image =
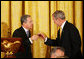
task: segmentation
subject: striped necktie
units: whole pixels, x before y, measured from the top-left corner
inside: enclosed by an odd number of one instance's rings
[[[27,37],[29,37],[29,31],[27,31]]]

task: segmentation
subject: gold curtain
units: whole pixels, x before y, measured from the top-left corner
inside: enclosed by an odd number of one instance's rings
[[[33,20],[34,25],[32,33],[32,35],[36,34],[40,32],[42,32],[46,34],[49,38],[55,39],[57,37],[57,33],[58,27],[57,29],[56,23],[55,25],[52,19],[52,13],[57,10],[61,10],[65,12],[66,20],[70,22],[75,25],[78,29],[81,36],[81,42],[82,42],[81,44],[82,48],[81,46],[81,51],[83,51],[83,2],[81,1],[1,1],[1,37],[11,37],[15,29],[19,28],[21,25],[20,21],[20,17],[25,14],[27,14],[31,15],[31,16]],[[45,45],[43,40],[41,39],[36,40],[38,41],[34,41],[34,42],[31,48],[32,48],[33,57],[36,58],[44,58],[49,57],[50,50],[50,46],[47,46]]]

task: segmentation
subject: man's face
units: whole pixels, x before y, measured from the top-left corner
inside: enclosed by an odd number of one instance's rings
[[[57,19],[56,20],[54,16],[52,16],[54,23],[58,25],[56,26],[60,26],[61,24],[59,18]]]
[[[27,21],[25,24],[28,29],[32,29],[33,27],[33,22],[31,17],[29,17],[28,16]]]

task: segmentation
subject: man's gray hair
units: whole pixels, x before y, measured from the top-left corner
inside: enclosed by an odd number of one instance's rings
[[[55,47],[51,49],[50,57],[53,53],[57,52],[55,51],[59,49],[65,53],[65,51],[63,47]]]
[[[63,21],[65,19],[65,15],[63,11],[59,10],[55,11],[52,15],[56,18],[55,19],[61,18]]]
[[[22,26],[24,22],[26,22],[28,17],[32,17],[29,15],[23,15],[21,18],[21,24]]]

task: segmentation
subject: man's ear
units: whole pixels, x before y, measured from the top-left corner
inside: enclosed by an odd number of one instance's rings
[[[23,24],[24,25],[26,25],[25,21]]]
[[[27,22],[23,22],[24,26],[26,23]]]
[[[23,25],[25,24],[24,22]]]

